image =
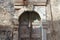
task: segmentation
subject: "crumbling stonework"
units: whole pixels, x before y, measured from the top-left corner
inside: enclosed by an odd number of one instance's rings
[[[12,19],[14,12],[14,6],[12,0],[0,0],[0,25],[12,25]]]
[[[60,40],[60,0],[50,0],[50,3],[47,4],[47,6],[46,6],[47,40]],[[14,6],[12,0],[0,0],[0,25],[4,25],[4,26],[6,25],[10,27],[18,27],[18,19],[21,14],[21,12],[23,12],[25,9],[23,8],[23,5],[22,8],[21,8],[22,10],[20,10],[20,12],[15,13]],[[18,30],[15,30],[13,29],[13,34],[14,35],[13,38],[14,38],[13,40],[18,40]],[[54,28],[54,32],[52,32],[53,31],[52,29]],[[51,13],[52,13],[52,17],[51,17]],[[51,19],[53,17],[53,20]],[[52,35],[55,35],[52,37]],[[53,23],[52,22],[53,21]],[[52,27],[54,27],[52,28]],[[17,28],[17,29],[19,29]],[[15,15],[15,16],[14,15]],[[53,24],[53,25],[52,24]],[[12,25],[13,25],[13,26]],[[16,39],[15,39],[16,38]]]
[[[12,40],[13,36],[12,38],[12,27],[13,29],[12,19],[14,12],[14,6],[12,1],[10,0],[0,0],[0,40]]]
[[[13,14],[14,13],[14,9],[13,0],[0,0],[0,7],[2,7],[6,9],[10,14]]]
[[[11,18],[11,14],[8,13],[5,9],[0,7],[0,25],[7,25],[11,25],[11,20],[10,22]],[[8,24],[8,23],[9,23],[10,24]]]

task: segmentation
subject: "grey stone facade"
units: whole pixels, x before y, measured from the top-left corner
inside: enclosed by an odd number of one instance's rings
[[[48,32],[46,32],[47,40],[60,40],[60,0],[52,0],[50,1],[51,5],[50,4],[47,4],[46,9],[46,20],[45,24],[47,25],[45,30]],[[22,14],[21,13],[24,9],[22,5],[22,9],[23,9],[21,12],[20,10],[20,14],[19,13],[18,11],[17,13],[15,12],[14,3],[12,0],[0,0],[0,25],[4,25],[6,28],[6,26],[13,27],[11,28],[17,27],[17,30],[13,29],[13,40],[19,40],[18,39],[18,19],[19,16],[18,15]],[[53,18],[53,22],[54,32],[51,31],[53,31],[52,28],[52,24],[51,13],[52,11]],[[14,18],[14,16],[18,16],[17,17],[17,18]],[[52,36],[53,34],[53,38]],[[51,9],[50,7],[51,6]],[[25,9],[26,9],[26,8],[25,7]],[[44,22],[43,23],[44,25]],[[17,39],[15,39],[15,38],[16,38]]]
[[[14,5],[12,0],[0,0],[0,19],[1,17],[0,22],[4,23],[3,22],[4,19],[5,21],[6,22],[7,20],[12,21],[13,14],[15,13],[14,10]],[[5,23],[8,24],[9,22]],[[11,21],[10,24],[11,26]]]

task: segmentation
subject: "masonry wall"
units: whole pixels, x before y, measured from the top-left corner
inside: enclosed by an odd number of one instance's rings
[[[49,4],[46,6],[46,13],[47,13],[47,29],[46,29],[47,30],[47,40],[60,40],[60,0],[51,0],[50,4],[51,3],[51,5]],[[14,16],[15,10],[14,10],[14,6],[12,0],[0,0],[0,25],[8,25],[8,23],[10,24],[10,27],[13,23],[11,23],[12,22],[12,18]],[[13,32],[16,33],[16,35],[18,34],[17,31]],[[6,22],[7,20],[9,21],[7,23],[3,23]],[[51,12],[53,16],[51,17]],[[52,27],[54,27],[54,32]],[[3,11],[1,11],[1,8]],[[16,36],[14,36],[17,39]],[[5,12],[4,14],[3,12]],[[51,18],[53,18],[53,20]],[[6,20],[4,21],[4,20]],[[53,22],[52,22],[53,21]],[[13,26],[12,26],[13,27]],[[14,31],[14,30],[13,31]],[[14,39],[15,40],[15,39]]]
[[[12,23],[12,19],[14,12],[14,6],[13,8],[14,4],[13,6],[13,1],[9,0],[0,0],[0,40],[6,40],[10,39],[13,40],[10,38],[14,38],[12,36],[12,30],[13,26]]]
[[[50,0],[50,4],[47,5],[47,16],[48,28],[48,40],[60,40],[60,0]],[[51,15],[52,13],[52,17],[51,17]],[[53,18],[54,19],[50,19],[52,18]],[[53,32],[53,30],[54,30],[54,31]]]

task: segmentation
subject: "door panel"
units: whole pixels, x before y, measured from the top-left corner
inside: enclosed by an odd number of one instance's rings
[[[40,30],[40,16],[37,14],[33,12],[26,12],[22,14],[19,21],[19,28],[20,32],[19,30],[20,35],[19,35],[21,40],[41,40],[41,34],[42,32]]]
[[[28,14],[22,14],[20,21],[20,25],[19,23],[20,27],[19,25],[20,29],[20,33],[21,35],[20,36],[22,40],[25,40],[25,37],[29,37],[29,30],[28,23],[29,19],[28,18]]]

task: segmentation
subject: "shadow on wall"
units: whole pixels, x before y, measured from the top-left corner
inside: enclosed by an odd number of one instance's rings
[[[60,38],[59,39],[60,35],[60,20],[56,20],[52,22],[51,20],[47,20],[48,24],[48,30],[51,32],[46,35],[48,36],[47,39],[50,40],[59,40]]]

